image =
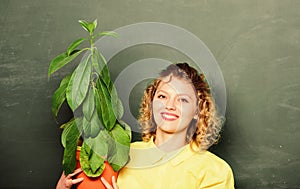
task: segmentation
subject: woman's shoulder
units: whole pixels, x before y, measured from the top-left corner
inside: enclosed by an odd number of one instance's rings
[[[200,158],[211,163],[212,163],[220,165],[229,166],[227,162],[223,159],[215,154],[209,151],[205,151],[203,152],[199,152],[197,156],[196,157]]]
[[[188,165],[189,163],[189,168],[186,170],[189,172],[197,179],[199,180],[199,185],[203,186],[204,189],[207,186],[217,185],[221,187],[218,188],[234,188],[234,178],[232,170],[229,164],[224,160],[218,156],[208,151],[203,151],[205,152],[196,153],[189,159],[187,159]]]
[[[204,171],[207,170],[212,171],[217,173],[220,172],[232,172],[230,165],[224,160],[218,156],[213,153],[209,151],[202,151],[200,152],[194,152],[192,156],[190,156],[189,160],[188,158],[185,162],[196,167],[200,170]]]

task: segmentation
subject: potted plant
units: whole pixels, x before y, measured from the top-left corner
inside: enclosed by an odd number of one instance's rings
[[[52,112],[56,118],[63,103],[66,101],[73,113],[73,117],[68,122],[61,125],[62,130],[61,140],[64,150],[62,165],[64,171],[66,175],[72,173],[80,165],[84,172],[79,176],[85,177],[84,181],[77,186],[85,189],[87,180],[98,182],[94,185],[98,188],[104,187],[98,177],[109,170],[113,170],[115,175],[128,162],[129,147],[131,139],[131,132],[130,128],[124,121],[120,120],[123,113],[123,107],[116,90],[111,80],[110,75],[105,58],[94,45],[96,39],[103,36],[117,36],[116,32],[104,32],[94,33],[97,26],[97,20],[90,22],[79,20],[80,26],[89,33],[88,38],[81,38],[76,40],[70,44],[65,52],[55,57],[50,63],[48,74],[48,79],[54,73],[69,63],[81,54],[85,52],[84,56],[74,70],[62,79],[59,86],[53,95],[52,102]],[[89,42],[89,46],[79,49],[85,42]],[[105,178],[110,181],[112,176]]]

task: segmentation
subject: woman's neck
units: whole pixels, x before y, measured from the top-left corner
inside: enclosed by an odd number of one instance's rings
[[[167,134],[169,133],[163,133],[158,130],[157,129],[156,134],[155,140],[154,142],[157,147],[161,150],[165,152],[170,152],[178,149],[186,145],[187,144],[186,139],[186,134],[185,132],[177,133],[173,133]]]

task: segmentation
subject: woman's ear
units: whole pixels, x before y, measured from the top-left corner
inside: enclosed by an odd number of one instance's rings
[[[197,109],[193,118],[197,120],[199,117],[198,113],[199,115],[198,111],[199,113],[199,111]]]
[[[196,121],[198,118],[198,114],[197,114],[193,117]]]
[[[199,118],[198,111],[197,109],[194,116],[194,119],[198,120],[197,119]]]

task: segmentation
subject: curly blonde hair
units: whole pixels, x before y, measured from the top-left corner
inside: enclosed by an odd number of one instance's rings
[[[155,137],[156,129],[157,127],[153,117],[152,110],[152,102],[155,95],[157,89],[160,83],[162,78],[169,76],[175,77],[181,79],[185,79],[191,83],[194,87],[197,98],[198,110],[198,119],[193,119],[190,124],[187,133],[186,140],[191,146],[195,143],[199,150],[205,150],[218,141],[220,135],[219,135],[224,119],[223,117],[217,115],[216,107],[213,99],[208,85],[203,74],[198,74],[197,70],[191,67],[186,63],[177,63],[169,66],[164,70],[160,73],[160,78],[154,80],[146,89],[143,96],[140,108],[140,115],[138,120],[140,124],[142,132],[142,137],[143,141],[149,141],[151,137]]]

